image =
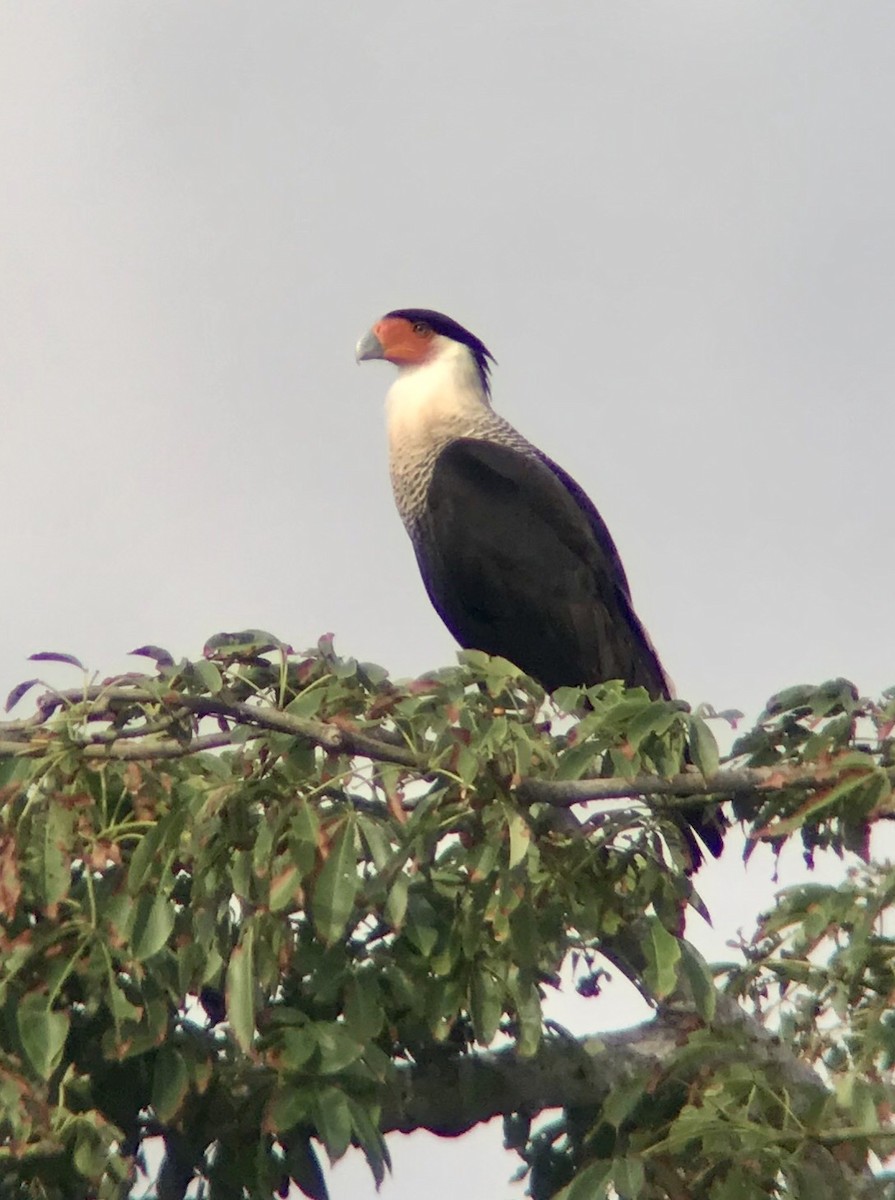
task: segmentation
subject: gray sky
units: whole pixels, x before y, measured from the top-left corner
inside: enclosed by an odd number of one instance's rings
[[[429,606],[389,494],[381,406],[392,372],[379,364],[355,368],[353,343],[388,308],[417,305],[442,309],[479,333],[498,358],[494,404],[586,487],[618,540],[638,608],[683,696],[753,711],[779,686],[845,673],[867,692],[894,683],[892,523],[895,266],[895,8],[886,0],[679,0],[674,4],[512,0],[378,3],[48,0],[0,6],[0,359],[5,617],[0,643],[0,692],[34,672],[24,658],[39,649],[70,650],[104,673],[128,667],[127,650],[149,641],[195,656],[211,632],[257,625],[303,647],[331,629],[341,650],[408,676],[452,660],[454,645]],[[506,1163],[465,1143],[415,1151],[398,1141],[397,1177],[385,1200],[420,1194],[481,1200],[509,1194]]]

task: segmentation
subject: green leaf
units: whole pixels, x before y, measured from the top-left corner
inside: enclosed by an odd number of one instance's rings
[[[766,1200],[769,1192],[760,1178],[756,1178],[751,1167],[731,1164],[727,1169],[725,1176],[713,1181],[709,1195],[709,1200]],[[822,1195],[822,1192],[799,1189],[797,1193],[786,1193],[799,1196],[806,1200],[813,1195]]]
[[[338,1160],[346,1151],[350,1143],[353,1125],[350,1108],[346,1097],[338,1088],[327,1086],[316,1090],[314,1098],[314,1110],[317,1133],[324,1145],[331,1162]]]
[[[320,841],[320,827],[316,814],[306,800],[302,800],[297,806],[289,827],[289,849],[296,865],[304,876],[311,872],[316,863]]]
[[[323,688],[319,687],[307,688],[298,694],[286,707],[285,711],[291,715],[301,718],[308,719],[316,717],[326,697],[326,692]]]
[[[104,1144],[95,1129],[82,1122],[76,1131],[74,1152],[72,1156],[73,1165],[78,1173],[85,1178],[98,1182],[108,1161],[108,1147]]]
[[[279,870],[271,877],[269,897],[269,907],[272,912],[278,912],[291,906],[296,907],[299,901],[302,873],[294,863],[288,863]]]
[[[177,1114],[186,1098],[189,1088],[189,1074],[186,1062],[180,1052],[174,1046],[163,1046],[156,1057],[154,1065],[151,1098],[151,1104],[160,1121],[167,1123]]]
[[[107,932],[112,938],[114,942],[120,944],[121,938],[127,936],[127,930],[132,927],[134,900],[124,887],[118,891],[104,897],[100,907],[103,922]]]
[[[637,1157],[629,1157],[616,1161],[613,1165],[613,1184],[619,1195],[624,1196],[626,1200],[636,1200],[641,1194],[645,1179],[645,1173],[642,1159]]]
[[[576,780],[580,778],[589,770],[596,771],[596,763],[599,758],[599,749],[592,743],[585,741],[573,746],[562,753],[559,759],[556,775],[557,780]]]
[[[514,812],[509,815],[508,821],[509,843],[509,865],[511,869],[517,865],[526,857],[531,841],[531,829],[528,823],[521,814]]]
[[[265,1108],[263,1123],[265,1131],[280,1133],[287,1131],[300,1122],[306,1122],[309,1115],[309,1103],[307,1091],[288,1082],[283,1085],[274,1088]]]
[[[313,1146],[308,1138],[297,1137],[290,1140],[285,1157],[285,1169],[304,1195],[313,1200],[328,1200],[328,1194],[321,1166]]]
[[[366,1108],[358,1101],[349,1096],[348,1102],[355,1134],[362,1148],[378,1189],[384,1180],[386,1167],[390,1169],[391,1163],[387,1146],[379,1128],[379,1108],[375,1103]]]
[[[529,967],[537,964],[541,949],[541,940],[535,913],[529,897],[525,896],[510,917],[510,926],[513,948],[513,959],[519,966]]]
[[[566,713],[575,713],[579,708],[581,704],[583,689],[565,686],[555,690],[552,694],[553,703],[561,710]]]
[[[769,834],[775,836],[785,836],[802,827],[810,817],[835,804],[854,791],[865,787],[876,775],[875,769],[871,769],[848,775],[831,786],[819,788],[798,810],[794,816],[771,822],[767,829]]]
[[[348,817],[329,848],[329,854],[320,872],[313,890],[313,922],[318,934],[326,945],[331,945],[341,937],[351,915],[358,889],[357,858],[354,820]]]
[[[257,828],[254,845],[252,851],[252,857],[255,873],[261,877],[270,873],[270,860],[273,849],[273,830],[270,822],[264,821]]]
[[[503,984],[495,978],[491,970],[481,969],[473,976],[470,1000],[471,1015],[477,1041],[483,1045],[489,1045],[496,1035],[503,1012]]]
[[[346,990],[344,1013],[348,1028],[353,1036],[362,1042],[369,1041],[378,1035],[383,1026],[384,1016],[380,1001],[380,990],[376,979],[371,971],[363,971],[350,980]]]
[[[495,869],[499,855],[499,847],[496,842],[486,841],[480,845],[470,850],[467,857],[467,864],[470,880],[474,882],[478,882],[491,876]]]
[[[514,664],[507,659],[500,656],[493,656],[486,666],[486,685],[491,696],[497,696],[504,690],[511,681],[518,680],[523,677],[523,672]]]
[[[276,649],[288,649],[284,643],[266,631],[254,629],[249,629],[230,633],[224,632],[214,635],[207,640],[204,649],[206,656],[216,652],[218,657],[255,657]]]
[[[365,1047],[343,1025],[320,1022],[316,1024],[315,1033],[320,1056],[319,1073],[329,1075],[338,1074],[361,1057]]]
[[[645,978],[655,997],[661,999],[670,995],[677,985],[677,965],[681,957],[681,945],[677,938],[667,931],[656,916],[648,916],[649,935],[644,947],[648,962],[645,972]]]
[[[606,1194],[606,1188],[611,1180],[613,1172],[612,1164],[597,1162],[585,1167],[576,1177],[568,1187],[563,1189],[556,1195],[555,1200],[601,1200]]]
[[[517,1038],[517,1049],[520,1057],[528,1057],[536,1053],[541,1043],[542,1027],[542,1012],[540,998],[537,987],[533,984],[527,984],[514,988],[516,1013],[518,1021]]]
[[[150,958],[164,947],[174,927],[175,919],[174,907],[169,898],[162,892],[140,894],[133,907],[131,918],[131,947],[135,958],[140,962]]]
[[[65,1013],[52,1011],[46,994],[30,993],[23,998],[16,1012],[18,1030],[24,1051],[36,1073],[43,1079],[48,1079],[60,1061],[69,1029],[69,1018]]]
[[[720,760],[719,750],[715,737],[708,725],[701,717],[694,715],[688,718],[690,752],[694,763],[706,779],[713,775],[718,771]]]
[[[160,870],[160,864],[163,848],[173,843],[179,838],[187,816],[183,810],[177,809],[166,814],[142,836],[135,848],[130,860],[127,883],[130,894],[136,894],[144,884],[152,873]]]
[[[377,820],[371,819],[360,813],[356,818],[358,829],[372,859],[374,865],[378,871],[382,871],[392,856],[392,848],[385,827]]]
[[[759,722],[765,721],[769,716],[777,715],[783,712],[809,705],[811,700],[815,696],[816,689],[810,685],[794,685],[772,695],[767,702],[764,712],[760,715]]]
[[[643,1070],[621,1080],[610,1092],[601,1109],[602,1118],[618,1130],[646,1095],[650,1076],[649,1070]]]
[[[236,896],[249,901],[253,891],[255,872],[251,853],[247,850],[237,850],[230,854],[229,871],[232,888]]]
[[[490,657],[486,652],[475,649],[464,649],[457,652],[457,658],[460,663],[469,666],[479,673],[484,673],[487,669],[490,661]]]
[[[350,657],[346,658],[335,658],[330,664],[331,669],[335,678],[341,680],[351,680],[353,683],[357,674],[358,666],[357,661],[353,658]]]
[[[110,979],[106,990],[105,999],[116,1023],[127,1021],[136,1022],[142,1017],[142,1008],[131,1003],[118,983]]]
[[[712,1020],[715,1012],[717,996],[712,973],[707,962],[691,943],[682,938],[678,943],[681,954],[681,969],[690,989],[697,1012],[704,1021],[708,1022]]]
[[[214,663],[206,659],[202,659],[192,663],[193,668],[210,694],[215,696],[222,690],[223,682],[220,670]]]
[[[35,871],[35,887],[42,906],[51,907],[64,898],[68,892],[71,878],[70,858],[66,850],[72,839],[72,825],[70,813],[60,805],[51,803],[35,820],[32,840],[28,847],[28,859]]]
[[[418,892],[410,893],[404,930],[405,935],[422,956],[429,957],[437,944],[439,933],[437,916],[432,906],[426,898]]]
[[[384,908],[384,917],[391,928],[397,932],[401,930],[407,910],[410,880],[409,876],[402,872],[397,875],[389,892]]]
[[[879,1119],[876,1106],[877,1097],[871,1084],[864,1078],[856,1073],[850,1072],[837,1088],[837,1095],[841,1104],[849,1113],[852,1125],[869,1133],[879,1128]]]
[[[307,1025],[294,1028],[288,1028],[283,1030],[280,1036],[280,1058],[284,1067],[292,1071],[298,1071],[304,1068],[318,1048],[318,1040],[315,1026]]]
[[[476,782],[480,769],[479,758],[471,748],[462,743],[457,749],[456,764],[456,772],[464,785],[470,787]]]
[[[667,701],[659,700],[651,702],[631,720],[624,731],[627,739],[634,748],[638,748],[647,736],[652,735],[660,736],[668,731],[678,718],[678,710]]]
[[[254,928],[251,924],[244,926],[239,943],[231,953],[226,979],[226,1004],[228,1020],[236,1042],[244,1052],[249,1053],[252,1047],[255,1029]]]

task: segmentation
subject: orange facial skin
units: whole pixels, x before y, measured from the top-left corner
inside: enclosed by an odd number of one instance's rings
[[[394,364],[400,366],[418,365],[426,361],[431,353],[434,333],[430,326],[424,322],[413,323],[405,318],[387,317],[382,319],[373,326],[372,332],[379,341],[383,349],[382,357]]]

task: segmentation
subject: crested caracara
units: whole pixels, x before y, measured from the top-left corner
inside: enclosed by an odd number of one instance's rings
[[[427,309],[397,309],[383,316],[357,344],[357,360],[385,359],[399,369],[386,397],[391,479],[398,510],[411,539],[426,590],[439,615],[461,646],[506,657],[550,691],[562,685],[591,685],[614,679],[645,688],[654,699],[672,696],[671,683],[633,606],[625,572],[610,533],[592,502],[574,480],[491,407],[489,372],[493,356],[479,339],[449,317]],[[720,852],[721,834],[708,818],[695,814],[689,818],[713,853]]]

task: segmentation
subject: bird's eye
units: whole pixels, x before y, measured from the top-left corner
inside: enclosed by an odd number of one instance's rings
[[[413,324],[412,328],[414,333],[416,334],[425,336],[431,333],[431,327],[425,321],[420,321]]]

